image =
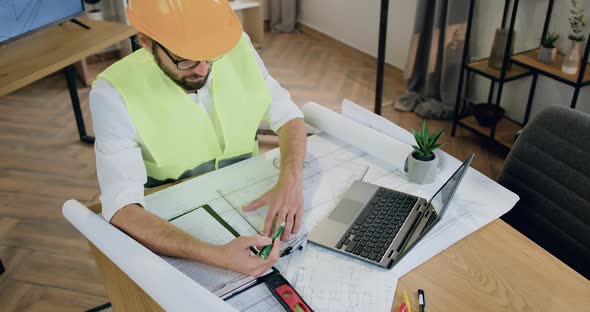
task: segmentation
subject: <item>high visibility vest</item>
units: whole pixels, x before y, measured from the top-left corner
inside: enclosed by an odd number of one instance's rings
[[[219,60],[212,64],[212,87],[213,112],[211,116],[199,105],[192,100],[182,89],[161,70],[150,53],[142,48],[112,65],[97,76],[106,80],[120,93],[135,127],[144,144],[142,154],[148,177],[145,187],[151,187],[192,176],[199,175],[253,156],[258,150],[256,131],[270,103],[271,99],[265,80],[250,45],[243,37],[236,46]],[[223,147],[219,139],[223,138]]]

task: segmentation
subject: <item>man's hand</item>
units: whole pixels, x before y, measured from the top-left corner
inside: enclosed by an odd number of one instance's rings
[[[244,211],[250,211],[266,205],[270,206],[264,224],[263,235],[268,236],[272,235],[271,231],[274,224],[278,225],[285,221],[285,227],[280,240],[288,240],[291,234],[295,234],[299,231],[304,210],[302,185],[303,169],[307,142],[305,126],[302,118],[296,118],[289,121],[278,130],[280,154],[281,155],[280,174],[278,183],[269,191],[256,200],[243,208]]]
[[[276,239],[266,260],[251,254],[250,246],[265,246],[271,244],[272,240],[268,237],[256,236],[243,236],[235,239],[224,245],[213,245],[196,239],[165,220],[158,217],[147,211],[137,204],[132,204],[123,208],[111,219],[111,223],[151,250],[160,254],[176,257],[191,259],[211,266],[218,267],[258,277],[272,267],[279,260],[280,240]]]
[[[299,231],[304,210],[303,201],[302,180],[301,175],[288,176],[282,174],[278,182],[273,188],[251,203],[243,208],[244,211],[251,211],[264,206],[268,205],[268,212],[264,224],[263,236],[271,236],[273,228],[273,224],[279,225],[285,221],[285,227],[281,236],[281,240],[285,241],[289,239],[291,234],[295,234]]]
[[[250,247],[255,246],[265,246],[271,244],[272,240],[268,237],[256,236],[241,236],[226,244],[219,246],[218,264],[222,267],[229,270],[257,277],[269,270],[279,259],[280,240],[276,239],[270,252],[266,260],[263,259],[256,255],[251,254]]]

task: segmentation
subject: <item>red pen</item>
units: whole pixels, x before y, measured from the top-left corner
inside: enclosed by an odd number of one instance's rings
[[[399,310],[397,311],[400,312],[409,312],[408,309],[408,308],[405,303],[402,303],[400,306]]]
[[[409,298],[406,291],[404,289],[403,294],[403,301],[399,308],[398,312],[411,312],[410,303]]]

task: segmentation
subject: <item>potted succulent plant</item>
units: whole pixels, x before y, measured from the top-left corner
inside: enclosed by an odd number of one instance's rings
[[[560,35],[556,33],[552,32],[548,32],[544,38],[542,38],[541,46],[539,52],[538,56],[538,60],[542,62],[547,64],[551,64],[555,62],[556,57],[557,53],[556,43],[559,39]]]
[[[446,144],[446,143],[439,144],[438,141],[444,132],[442,129],[431,135],[429,134],[426,121],[424,120],[420,131],[411,130],[417,144],[412,146],[414,150],[408,157],[406,170],[408,174],[410,181],[421,184],[426,184],[434,182],[438,165],[439,159],[434,151],[442,146]]]

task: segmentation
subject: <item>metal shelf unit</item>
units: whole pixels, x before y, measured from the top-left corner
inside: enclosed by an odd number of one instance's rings
[[[502,69],[498,70],[487,65],[487,58],[468,63],[469,47],[474,12],[475,0],[470,0],[465,42],[461,65],[461,73],[458,88],[451,135],[455,137],[457,126],[461,126],[476,133],[489,137],[491,141],[508,148],[512,146],[514,134],[509,138],[505,135],[498,141],[496,135],[498,126],[512,128],[508,131],[515,132],[528,123],[536,89],[538,75],[543,75],[568,85],[574,88],[574,92],[570,107],[575,109],[580,89],[590,84],[590,68],[586,67],[590,50],[590,40],[587,41],[578,73],[572,75],[561,72],[560,68],[564,55],[558,55],[556,62],[552,64],[545,64],[537,60],[538,48],[511,55],[515,22],[518,10],[519,0],[513,0],[512,8],[508,31],[508,36],[504,56]],[[504,84],[531,75],[532,79],[524,117],[522,123],[512,121],[513,125],[505,118],[496,126],[489,128],[489,134],[484,133],[488,129],[477,125],[472,116],[460,116],[461,103],[465,100],[463,93],[468,90],[469,78],[465,84],[465,89],[463,85],[466,74],[476,74],[487,78],[491,80],[487,103],[492,103],[499,108]],[[541,38],[545,37],[548,31],[554,4],[554,0],[549,0]],[[502,28],[506,26],[511,0],[505,0],[502,21]],[[493,101],[494,88],[498,83],[498,91],[495,101]]]

